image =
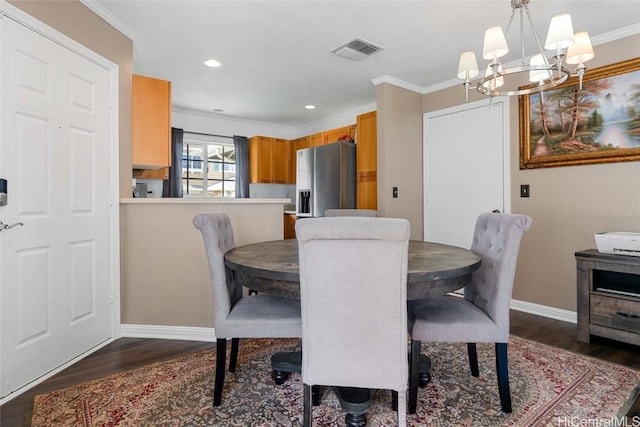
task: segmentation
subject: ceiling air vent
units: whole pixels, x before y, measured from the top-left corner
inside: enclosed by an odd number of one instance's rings
[[[357,61],[361,60],[383,49],[382,47],[361,39],[355,39],[334,49],[330,52],[337,54],[336,55],[344,57]]]

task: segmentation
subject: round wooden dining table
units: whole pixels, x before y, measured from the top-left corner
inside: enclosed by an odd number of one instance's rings
[[[250,244],[234,248],[225,254],[225,264],[236,282],[253,291],[295,298],[299,298],[300,293],[299,280],[299,268],[297,240],[289,239]],[[471,274],[480,267],[481,258],[470,250],[454,246],[429,242],[409,241],[408,253],[407,300],[428,298],[463,288],[470,280]],[[363,425],[364,415],[369,407],[370,390],[342,387],[335,390],[343,408],[347,412],[346,423],[348,427]],[[271,357],[272,377],[277,385],[285,382],[290,373],[301,373],[301,351],[276,353]],[[421,385],[430,380],[430,360],[423,354],[420,364]],[[314,394],[314,404],[318,403],[320,397]]]
[[[237,247],[225,254],[225,265],[234,272],[234,279],[243,286],[254,291],[291,297],[299,299],[299,270],[297,241],[292,239],[256,243]],[[457,290],[465,286],[469,281],[472,273],[479,268],[482,259],[470,250],[454,246],[429,242],[409,241],[408,253],[407,299],[423,299]]]

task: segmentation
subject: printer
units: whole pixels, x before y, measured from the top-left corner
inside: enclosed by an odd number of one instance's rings
[[[595,234],[596,245],[599,252],[608,254],[625,255],[636,256],[640,257],[640,233],[632,232],[602,232]]]

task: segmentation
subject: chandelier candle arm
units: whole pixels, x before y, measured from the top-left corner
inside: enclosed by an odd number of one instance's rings
[[[589,35],[585,30],[574,34],[574,44],[568,48],[567,52],[566,63],[571,64],[577,64],[577,72],[579,79],[579,89],[582,90],[583,77],[586,70],[584,63],[590,60],[594,57],[594,54]]]

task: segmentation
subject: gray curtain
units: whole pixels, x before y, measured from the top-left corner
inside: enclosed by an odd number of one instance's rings
[[[234,135],[233,137],[236,159],[236,198],[249,198],[249,167],[248,138],[246,137]]]
[[[183,129],[171,128],[171,166],[169,169],[169,175],[168,179],[163,181],[163,189],[162,198],[183,198],[182,177],[183,138],[184,133]]]

